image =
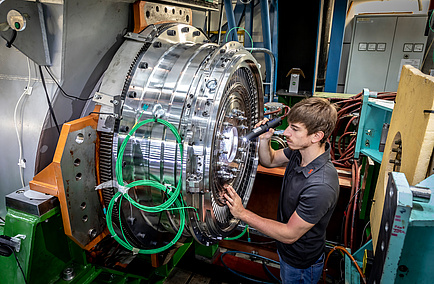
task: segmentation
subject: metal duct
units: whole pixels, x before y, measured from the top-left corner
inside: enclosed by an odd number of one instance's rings
[[[230,42],[222,46],[210,43],[204,33],[190,25],[172,23],[148,27],[139,34],[129,34],[105,73],[100,89],[93,100],[102,105],[98,131],[113,133],[113,141],[108,150],[107,143],[101,145],[100,165],[111,164],[113,173],[119,146],[137,122],[158,117],[169,122],[177,128],[183,142],[183,160],[182,164],[175,136],[166,126],[156,123],[144,124],[129,139],[123,157],[123,176],[126,183],[136,180],[153,180],[163,184],[176,184],[182,175],[182,197],[188,209],[188,220],[183,236],[192,236],[202,244],[212,244],[230,234],[239,222],[233,218],[222,197],[224,184],[231,184],[241,197],[245,206],[249,199],[258,163],[257,152],[257,142],[243,142],[241,138],[263,117],[263,93],[261,76],[255,58],[237,42]],[[128,238],[136,245],[143,248],[152,247],[159,241],[163,242],[179,228],[179,217],[176,213],[158,214],[140,211],[126,203],[122,203],[121,218],[123,229]],[[163,202],[166,195],[149,187],[137,187],[129,191],[130,196],[143,205],[152,206]],[[110,170],[101,167],[100,171],[106,177]],[[113,156],[104,159],[111,151]]]

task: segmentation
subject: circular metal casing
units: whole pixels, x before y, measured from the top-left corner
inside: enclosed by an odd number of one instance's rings
[[[255,58],[237,42],[229,42],[222,46],[211,43],[201,31],[189,25],[173,23],[147,27],[141,34],[129,34],[107,70],[100,88],[100,94],[111,96],[115,101],[120,95],[121,103],[113,107],[118,119],[114,125],[113,156],[115,161],[119,146],[138,121],[157,118],[164,119],[175,126],[182,138],[183,148],[183,159],[182,163],[175,137],[163,124],[151,123],[140,127],[129,139],[123,158],[123,177],[126,182],[143,179],[174,185],[182,178],[182,197],[188,209],[188,219],[184,235],[191,235],[202,244],[212,244],[230,234],[238,224],[238,220],[231,215],[223,197],[225,184],[232,185],[246,205],[252,189],[258,163],[257,151],[258,141],[243,142],[242,138],[263,116],[263,93],[261,76]],[[122,208],[124,214],[135,216],[129,226],[134,235],[153,235],[145,232],[150,230],[174,232],[180,226],[174,213],[163,217],[130,211],[130,206]],[[150,189],[134,189],[129,195],[147,204],[155,204],[155,193]]]

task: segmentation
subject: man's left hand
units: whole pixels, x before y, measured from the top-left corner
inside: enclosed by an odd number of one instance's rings
[[[232,215],[236,218],[241,219],[242,221],[242,216],[245,210],[246,210],[243,205],[241,199],[232,186],[228,185],[225,186],[227,193],[223,194],[226,199],[226,203],[230,210]]]

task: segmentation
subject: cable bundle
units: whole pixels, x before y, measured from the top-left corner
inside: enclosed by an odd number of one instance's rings
[[[109,204],[107,212],[107,225],[110,232],[116,241],[129,250],[133,251],[133,253],[152,254],[158,253],[167,249],[176,243],[181,236],[184,229],[186,220],[185,215],[185,209],[189,208],[196,209],[193,207],[185,207],[181,193],[182,183],[182,171],[180,174],[176,188],[171,185],[164,185],[158,182],[150,180],[138,180],[126,185],[123,180],[122,167],[123,154],[125,150],[128,141],[132,134],[134,134],[138,128],[148,123],[159,123],[168,127],[174,135],[178,144],[181,160],[181,165],[183,162],[182,156],[183,152],[183,146],[181,142],[181,138],[176,128],[168,122],[160,119],[148,119],[135,124],[124,140],[120,147],[116,164],[116,175],[117,181],[121,188],[113,197]],[[152,249],[142,249],[136,248],[129,243],[123,232],[120,215],[122,210],[119,210],[119,222],[122,238],[117,235],[113,227],[112,217],[114,204],[119,201],[119,206],[121,203],[123,197],[133,206],[140,210],[147,212],[156,213],[171,210],[179,210],[180,220],[180,226],[178,231],[173,240],[163,247]],[[159,205],[155,206],[145,206],[140,204],[128,195],[128,189],[132,188],[137,186],[148,186],[159,190],[169,197],[166,201]]]
[[[354,128],[358,128],[358,121],[363,99],[362,92],[348,99],[334,103],[339,107],[337,114],[337,121],[335,129],[330,137],[331,147],[331,156],[333,164],[336,166],[347,168],[351,168],[353,158],[356,144],[357,134],[357,130],[352,131],[350,130],[351,124],[354,124]],[[396,96],[396,93],[390,92],[377,93],[377,99],[391,100],[395,100]],[[342,128],[345,128],[342,134],[339,133]]]

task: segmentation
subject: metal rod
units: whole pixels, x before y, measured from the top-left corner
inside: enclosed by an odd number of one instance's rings
[[[263,41],[263,47],[269,50],[271,50],[272,46],[271,45],[271,36],[270,19],[269,12],[270,14],[268,0],[260,0],[261,10],[262,31]],[[271,68],[271,64],[270,60],[266,58],[265,60],[266,66],[266,70],[267,70],[266,74],[267,80],[269,76],[268,74],[273,72],[269,72]],[[271,100],[271,93],[275,91],[274,90],[270,90],[270,102]]]
[[[270,82],[264,83],[265,84],[269,84],[270,86],[270,96],[269,101],[272,102],[274,98],[274,86],[275,66],[275,59],[274,55],[269,49],[263,48],[250,48],[246,47],[246,50],[249,50],[253,52],[261,52],[265,53],[269,55],[271,60],[271,66],[270,66],[272,71],[270,73]]]
[[[233,42],[234,41],[238,41],[237,35],[237,31],[235,29],[235,36],[234,38],[233,33],[229,39],[228,36],[229,30],[230,32],[232,28],[236,27],[235,17],[234,12],[232,8],[232,1],[230,0],[224,0],[227,22],[228,28],[227,26],[226,37],[230,42],[232,37]]]
[[[221,2],[220,11],[219,24],[218,39],[217,44],[220,45],[221,38],[222,24],[223,16],[223,12],[224,2],[223,1]]]

